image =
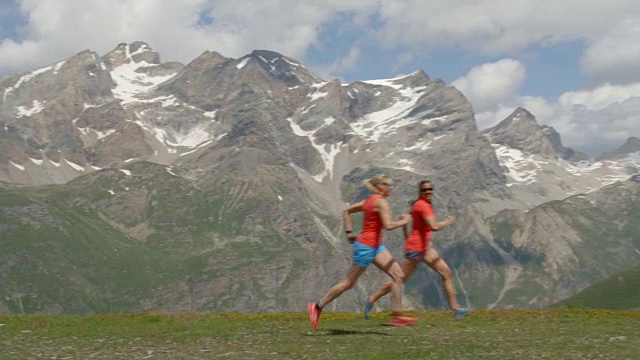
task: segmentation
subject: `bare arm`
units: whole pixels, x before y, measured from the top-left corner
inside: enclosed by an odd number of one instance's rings
[[[409,234],[408,231],[408,225],[406,224],[402,226],[404,237],[405,241],[407,239]]]
[[[453,216],[449,216],[443,221],[437,221],[435,216],[428,216],[424,218],[425,222],[428,224],[433,231],[438,231],[454,223],[455,221],[455,217]]]
[[[392,230],[405,225],[408,223],[411,217],[409,214],[405,213],[403,214],[401,219],[397,221],[391,221],[391,213],[388,202],[385,199],[381,198],[375,201],[374,205],[378,210],[384,229],[388,230]]]
[[[343,211],[343,217],[345,229],[345,231],[350,242],[355,242],[356,236],[353,232],[351,214],[362,211],[362,207],[365,201],[360,201],[360,202],[353,204]]]

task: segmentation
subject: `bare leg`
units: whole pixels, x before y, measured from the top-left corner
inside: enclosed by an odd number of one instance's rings
[[[453,275],[451,270],[443,258],[441,258],[437,250],[432,248],[427,251],[424,258],[425,263],[439,273],[442,278],[443,282],[443,287],[448,298],[449,305],[452,310],[456,310],[460,307],[457,301],[456,292],[453,281]]]
[[[354,264],[350,269],[347,275],[346,279],[331,288],[318,304],[318,307],[321,309],[332,301],[338,297],[347,290],[352,288],[355,284],[360,275],[364,273],[367,269]]]
[[[374,264],[381,270],[388,274],[392,278],[391,283],[390,290],[392,294],[391,305],[392,311],[396,312],[400,312],[402,308],[401,300],[402,296],[402,287],[404,275],[401,267],[393,258],[391,254],[387,249],[377,255],[374,260]]]
[[[369,299],[370,304],[374,304],[378,299],[390,292],[393,284],[393,280],[389,280],[377,291],[372,295]],[[403,282],[407,280],[415,271],[419,263],[408,259],[404,259],[403,264],[403,271],[404,275],[403,278]]]

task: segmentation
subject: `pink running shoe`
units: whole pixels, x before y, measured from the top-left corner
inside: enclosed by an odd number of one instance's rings
[[[400,327],[407,326],[414,324],[419,320],[418,318],[414,318],[400,315],[395,315],[397,316],[392,317],[389,323],[392,326]]]
[[[309,318],[314,329],[318,330],[318,323],[319,317],[321,313],[321,309],[318,308],[316,303],[310,303],[308,306],[308,312]]]

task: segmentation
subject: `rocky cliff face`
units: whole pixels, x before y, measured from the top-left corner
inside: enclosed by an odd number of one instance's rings
[[[605,153],[598,157],[599,160],[637,160],[638,157],[640,157],[640,140],[636,137],[629,137],[621,147],[613,151]]]
[[[552,142],[543,130],[543,129],[536,121],[534,116],[524,108],[517,108],[513,113],[495,126],[484,131],[485,136],[493,143],[507,146],[510,148],[519,150],[526,153],[535,154],[539,154],[548,157],[554,157],[556,153]]]
[[[589,157],[585,154],[581,152],[573,150],[574,149],[564,147],[561,140],[560,135],[552,126],[543,125],[542,130],[549,140],[550,141],[555,153],[559,155],[563,159],[571,162],[588,161]]]
[[[4,182],[0,206],[0,237],[13,246],[0,249],[0,266],[7,275],[26,268],[31,288],[21,289],[24,278],[12,275],[3,279],[4,309],[11,311],[60,311],[64,312],[225,310],[247,312],[299,310],[341,279],[350,263],[350,247],[343,237],[341,213],[346,204],[364,198],[362,180],[382,172],[394,177],[396,187],[390,200],[395,214],[406,211],[421,179],[430,178],[436,183],[435,205],[439,215],[457,214],[457,226],[437,234],[435,243],[457,272],[461,295],[474,307],[543,306],[634,260],[630,257],[590,272],[584,269],[603,259],[590,248],[568,246],[577,238],[555,239],[574,232],[579,239],[587,234],[575,229],[583,218],[603,215],[595,211],[575,217],[569,210],[558,223],[555,203],[578,208],[584,204],[563,198],[586,192],[621,199],[637,185],[612,186],[632,176],[635,162],[572,162],[582,157],[563,147],[554,129],[539,126],[528,110],[520,109],[484,135],[478,132],[469,102],[454,88],[420,70],[401,78],[341,83],[317,78],[295,59],[261,49],[235,60],[208,50],[188,64],[166,63],[146,43],[121,44],[102,57],[88,50],[44,69],[0,79],[0,124],[0,180]],[[440,306],[443,299],[435,282],[418,277],[408,285],[408,306]],[[371,270],[357,288],[331,305],[341,309],[359,309],[361,295],[378,287],[385,278]],[[36,278],[70,289],[73,306],[68,306]],[[116,265],[97,271],[72,249],[88,243],[84,256]],[[399,232],[385,234],[387,244],[399,258],[402,244]],[[536,283],[543,296],[518,290],[524,284]],[[629,251],[635,239],[608,239]],[[126,250],[142,260],[135,267],[124,262]],[[53,257],[33,250],[33,246],[58,248]],[[591,260],[568,266],[584,255]],[[126,281],[145,285],[139,292]],[[104,246],[102,253],[87,249]],[[633,220],[623,215],[621,225]]]

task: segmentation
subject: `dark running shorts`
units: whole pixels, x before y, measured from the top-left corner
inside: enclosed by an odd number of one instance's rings
[[[424,261],[424,259],[426,252],[422,252],[414,250],[408,250],[404,252],[404,257],[407,259],[418,262]]]
[[[418,262],[424,261],[426,252],[432,249],[431,243],[428,243],[427,248],[425,252],[415,251],[417,250],[405,250],[404,257],[407,259]]]

